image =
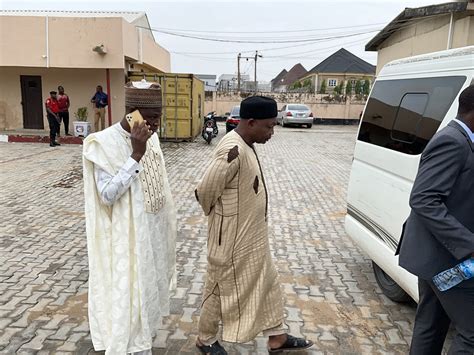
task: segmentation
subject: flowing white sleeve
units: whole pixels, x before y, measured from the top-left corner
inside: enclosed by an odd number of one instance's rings
[[[96,184],[101,200],[105,205],[110,206],[114,204],[128,189],[143,168],[140,164],[130,157],[114,177],[95,165],[94,167],[94,173]]]

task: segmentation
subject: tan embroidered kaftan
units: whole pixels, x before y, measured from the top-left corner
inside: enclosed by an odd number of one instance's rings
[[[239,134],[234,131],[227,134],[217,146],[212,161],[196,191],[196,196],[204,211],[208,217],[208,261],[207,278],[203,298],[203,306],[217,286],[220,300],[224,341],[244,343],[253,339],[262,331],[279,326],[283,321],[283,298],[276,269],[271,258],[266,217],[268,206],[266,186],[256,152],[253,147],[246,144]]]

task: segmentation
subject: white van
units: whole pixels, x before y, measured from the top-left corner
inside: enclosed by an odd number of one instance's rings
[[[456,117],[459,93],[473,82],[474,72],[474,46],[470,46],[397,60],[385,65],[378,75],[367,102],[360,124],[348,189],[348,203],[345,224],[346,231],[358,246],[365,251],[372,260],[377,282],[386,296],[395,301],[418,300],[417,278],[398,266],[398,258],[394,254],[400,237],[402,226],[410,212],[409,197],[418,168],[420,155],[432,136],[452,119]]]

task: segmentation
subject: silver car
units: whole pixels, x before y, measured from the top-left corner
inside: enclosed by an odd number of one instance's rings
[[[311,128],[313,123],[313,115],[311,111],[308,106],[301,104],[289,104],[283,106],[281,110],[277,119],[278,123],[283,127],[290,125],[298,125],[300,126],[305,125],[309,128]]]

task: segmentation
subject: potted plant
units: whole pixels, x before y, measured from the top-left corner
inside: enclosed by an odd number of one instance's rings
[[[87,121],[88,115],[88,111],[87,107],[79,107],[75,113],[74,114],[76,119],[77,120],[73,122],[74,132],[74,136],[78,137],[83,136],[81,137],[86,137],[91,131],[91,124]]]

